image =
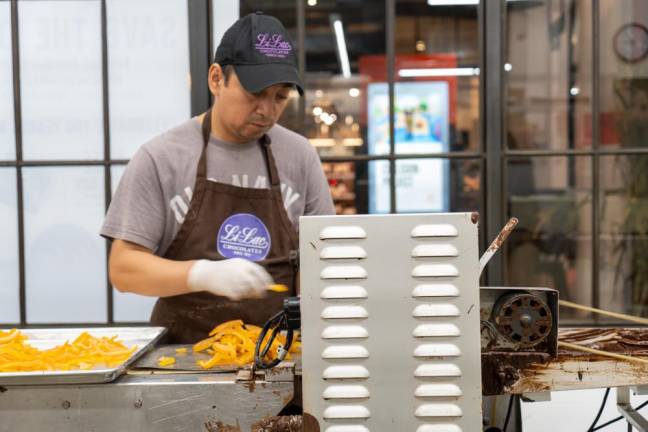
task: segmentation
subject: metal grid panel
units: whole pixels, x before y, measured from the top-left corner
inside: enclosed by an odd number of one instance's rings
[[[331,216],[301,217],[300,225],[301,295],[303,355],[303,394],[304,410],[319,422],[321,430],[329,432],[359,432],[403,429],[417,432],[448,431],[456,432],[481,430],[481,376],[480,365],[477,227],[468,213],[450,214]]]

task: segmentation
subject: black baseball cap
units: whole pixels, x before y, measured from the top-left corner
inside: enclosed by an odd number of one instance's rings
[[[297,55],[295,47],[282,23],[277,18],[257,12],[243,17],[233,24],[225,33],[215,53],[214,62],[222,66],[232,65],[243,87],[250,93],[257,93],[272,85],[281,84],[294,84],[302,96],[304,92],[298,70]]]

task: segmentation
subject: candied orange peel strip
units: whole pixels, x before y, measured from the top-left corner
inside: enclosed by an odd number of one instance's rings
[[[8,331],[0,331],[0,372],[64,371],[69,370],[87,370],[102,365],[109,367],[115,367],[126,361],[138,347],[127,347],[114,336],[97,338],[84,331],[72,342],[67,341],[63,344],[46,350],[41,350],[31,346],[26,342],[28,337],[16,329]]]
[[[173,357],[171,357],[161,356],[158,361],[158,365],[161,367],[165,367],[173,365],[176,363],[176,359]]]
[[[195,363],[202,368],[209,369],[216,366],[243,366],[253,362],[256,343],[262,330],[260,327],[249,324],[244,324],[242,320],[231,320],[218,325],[209,333],[209,337],[194,344],[192,348],[194,352],[205,352],[212,357],[207,360],[199,360]],[[286,344],[286,335],[279,333],[275,339],[266,356],[266,360],[272,360],[276,355],[278,347]],[[290,353],[296,353],[300,352],[301,345],[298,341],[298,332],[293,337],[293,343],[286,359],[290,359]],[[269,339],[270,335],[266,335],[265,342]]]

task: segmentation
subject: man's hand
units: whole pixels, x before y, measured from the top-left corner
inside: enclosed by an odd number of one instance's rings
[[[240,258],[233,258],[218,261],[200,260],[193,265],[189,271],[187,282],[189,289],[194,292],[204,291],[220,296],[225,296],[233,300],[239,300],[249,298],[260,298],[266,295],[268,285],[273,284],[273,279],[263,267],[251,261]]]

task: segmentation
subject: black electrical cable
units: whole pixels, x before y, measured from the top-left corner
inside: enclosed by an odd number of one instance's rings
[[[292,341],[293,334],[292,329],[288,328],[285,311],[282,310],[270,318],[264,325],[256,343],[254,357],[255,367],[259,369],[269,369],[274,367],[282,361],[285,356],[285,353],[278,353],[277,358],[266,363],[264,362],[264,358],[268,352],[275,338],[280,331],[286,329],[287,333],[286,350],[290,348]],[[270,337],[265,346],[262,345],[269,331],[271,330]]]
[[[516,397],[515,395],[511,395],[509,399],[509,401],[506,415],[504,423],[502,430],[502,432],[506,432],[509,422],[511,414],[513,404],[514,400]]]
[[[619,416],[591,430],[593,431],[597,431],[614,423],[624,418],[623,416]],[[637,411],[648,405],[648,401],[645,401],[633,410]]]
[[[604,395],[601,405],[597,414],[594,420],[591,425],[588,429],[587,432],[591,432],[596,429],[595,428],[601,416],[604,409],[611,389],[607,388]]]

